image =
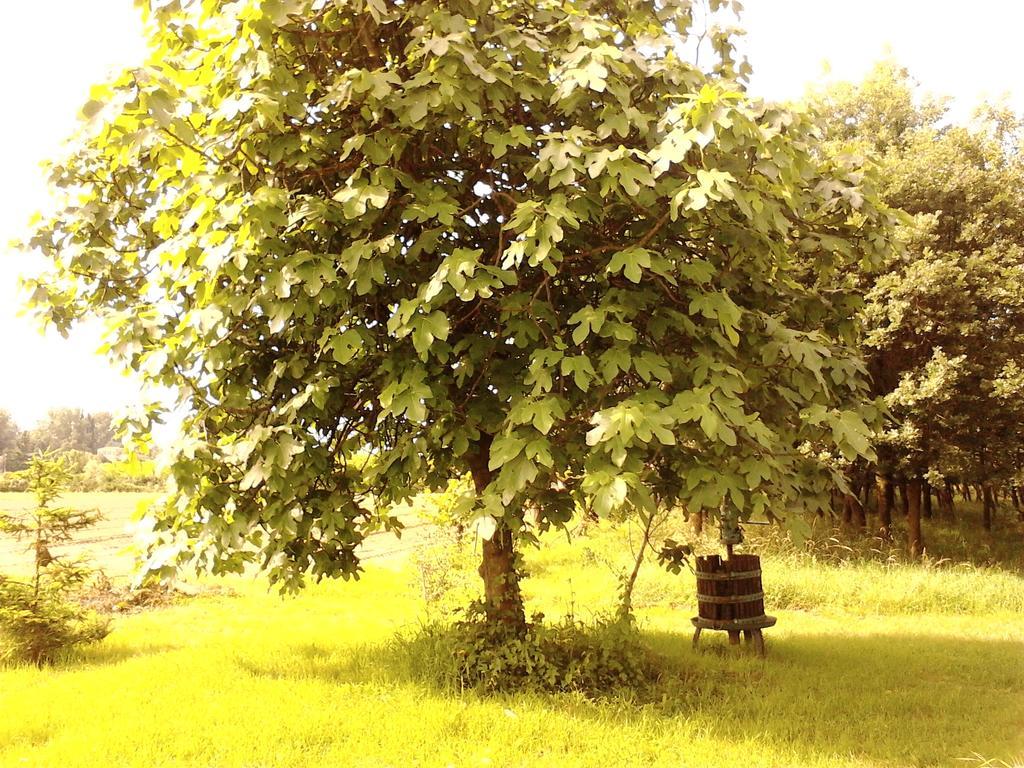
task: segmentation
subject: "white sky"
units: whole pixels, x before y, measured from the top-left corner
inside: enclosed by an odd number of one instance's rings
[[[59,154],[62,140],[74,129],[76,110],[87,100],[89,85],[102,79],[109,70],[140,63],[145,49],[132,0],[17,0],[4,9],[4,26],[0,34],[0,87],[4,119],[0,121],[0,341],[0,408],[10,411],[23,426],[30,426],[51,407],[67,406],[93,410],[115,410],[140,399],[139,385],[115,371],[93,353],[100,341],[97,329],[85,329],[66,341],[53,334],[42,337],[29,319],[20,315],[17,276],[30,262],[7,246],[47,198],[39,162]],[[1020,30],[1024,27],[1024,3],[1009,0],[859,0],[746,0],[747,50],[754,68],[753,91],[772,98],[799,97],[808,82],[822,80],[826,60],[834,79],[861,79],[873,62],[889,53],[908,68],[927,90],[956,97],[956,112],[966,115],[981,98],[1007,96],[1018,111],[1024,111],[1023,65],[1018,51]]]

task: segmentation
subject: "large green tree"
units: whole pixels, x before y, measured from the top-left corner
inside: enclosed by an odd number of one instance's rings
[[[727,33],[711,32],[715,62],[701,70],[683,57],[694,16],[688,0],[414,0],[400,4],[371,0],[244,0],[232,4],[165,2],[150,15],[151,59],[93,94],[86,128],[70,158],[54,168],[53,182],[71,193],[65,209],[40,225],[31,243],[51,258],[54,269],[33,282],[35,306],[62,330],[86,314],[107,318],[110,355],[176,393],[188,414],[150,569],[186,560],[221,573],[256,563],[289,588],[306,578],[357,573],[359,544],[370,531],[393,526],[388,504],[466,473],[474,480],[465,513],[487,521],[481,569],[486,604],[493,618],[522,622],[515,546],[536,534],[523,515],[532,508],[539,528],[566,524],[577,509],[613,510],[681,503],[744,517],[822,493],[829,481],[818,455],[837,445],[851,457],[869,453],[864,369],[853,348],[855,299],[837,278],[850,263],[876,264],[888,248],[888,214],[876,204],[872,177],[852,158],[822,161],[813,153],[816,125],[807,115],[752,101],[743,91]],[[144,432],[156,410],[133,422]]]
[[[908,484],[911,513],[911,550],[919,553],[923,545],[917,515],[922,477],[930,470],[985,487],[985,526],[991,525],[992,485],[1003,483],[1021,468],[1021,440],[1024,435],[1024,401],[1020,386],[1020,361],[1024,360],[1024,136],[1020,119],[1007,109],[985,106],[966,124],[951,123],[944,100],[922,95],[906,70],[885,60],[859,85],[842,84],[816,96],[834,152],[872,150],[879,160],[883,200],[910,215],[903,233],[904,247],[895,253],[880,275],[862,275],[866,293],[864,345],[878,395],[886,397],[893,420],[878,442],[883,495],[894,472]]]

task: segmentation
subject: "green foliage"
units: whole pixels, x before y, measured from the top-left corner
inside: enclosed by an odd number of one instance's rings
[[[681,544],[668,537],[664,542],[658,553],[657,557],[659,564],[672,574],[680,574],[684,568],[693,568],[690,564],[693,554],[693,547],[689,544]]]
[[[876,393],[884,397],[894,421],[878,441],[883,471],[922,474],[929,470],[975,482],[1004,482],[1024,464],[1020,447],[1024,436],[1024,398],[1014,382],[1019,361],[1024,359],[1024,161],[1020,151],[1024,137],[1024,122],[1006,109],[985,105],[967,125],[950,124],[944,101],[920,97],[907,71],[885,61],[861,85],[842,85],[817,95],[832,152],[840,153],[872,146],[877,153],[884,201],[907,214],[901,236],[905,247],[878,278],[860,276],[866,293],[864,346]]]
[[[69,474],[65,488],[69,491],[80,492],[133,492],[159,490],[163,485],[163,479],[157,472],[155,462],[151,460],[130,459],[121,461],[103,462],[88,454],[74,452],[77,456],[69,458]],[[0,474],[0,492],[23,492],[29,490],[29,473],[25,470]],[[66,452],[59,456],[66,457]]]
[[[468,491],[468,479],[450,481],[447,489],[440,492],[419,494],[409,506],[401,505],[392,510],[395,515],[410,511],[427,529],[424,543],[416,547],[409,557],[415,573],[414,580],[426,606],[428,618],[433,621],[446,621],[479,597],[479,583],[475,563],[478,559],[476,532],[468,519],[459,513],[465,509],[464,500]]]
[[[24,472],[7,472],[0,475],[0,492],[25,492],[28,488],[28,479]]]
[[[64,408],[50,409],[44,419],[33,428],[24,433],[23,447],[30,453],[41,452],[76,452],[84,454],[93,454],[112,443],[115,433],[111,414],[106,412],[94,413],[86,413],[80,409]]]
[[[8,411],[0,409],[0,456],[8,457],[11,453],[17,449],[19,439],[21,431],[13,417]]]
[[[36,506],[28,513],[20,516],[0,515],[0,533],[28,542],[34,557],[31,579],[25,583],[0,575],[0,660],[26,662],[40,666],[56,660],[61,654],[78,645],[101,640],[108,633],[108,624],[74,602],[75,595],[92,574],[80,561],[70,561],[54,554],[50,548],[69,542],[75,534],[95,524],[99,519],[99,514],[60,507],[56,503],[72,477],[72,463],[69,459],[38,455],[33,457],[24,473],[28,490],[35,496]]]
[[[51,173],[55,187],[73,193],[65,209],[40,223],[30,244],[51,259],[53,268],[29,281],[35,310],[63,331],[83,317],[106,319],[109,355],[153,384],[171,389],[187,417],[147,568],[165,573],[181,562],[222,574],[259,566],[285,588],[299,588],[306,579],[357,575],[359,545],[369,533],[394,526],[390,505],[474,472],[473,512],[523,540],[569,521],[578,508],[608,514],[680,504],[717,510],[724,498],[743,518],[784,503],[822,504],[832,471],[818,456],[834,447],[853,457],[870,453],[863,436],[877,417],[855,348],[854,293],[840,278],[852,263],[872,267],[888,252],[890,216],[876,199],[874,174],[854,157],[816,157],[817,127],[812,116],[748,98],[727,28],[709,31],[716,61],[706,71],[680,57],[681,44],[702,35],[690,1],[532,4],[517,0],[428,0],[412,3],[245,0],[237,3],[162,3],[149,12],[150,61],[94,91],[75,150]],[[161,412],[154,405],[127,422],[129,430],[145,435]],[[342,457],[375,456],[363,472]]]
[[[77,491],[121,492],[133,492],[159,490],[163,485],[163,478],[158,474],[154,461],[134,458],[120,461],[102,462],[93,460],[84,467],[83,473],[73,479],[70,488]]]
[[[633,624],[615,619],[599,619],[589,626],[570,617],[545,626],[540,615],[522,631],[487,620],[483,605],[469,608],[466,620],[450,624],[425,625],[414,635],[399,641],[403,650],[411,655],[413,668],[432,684],[451,691],[474,690],[485,693],[573,691],[590,696],[608,695],[624,689],[642,693],[658,679],[658,665]]]
[[[0,576],[0,663],[28,663],[40,666],[60,660],[70,649],[102,640],[109,633],[109,622],[83,609],[68,599],[67,592],[72,585],[56,578],[44,580],[38,592],[32,585],[22,583]]]

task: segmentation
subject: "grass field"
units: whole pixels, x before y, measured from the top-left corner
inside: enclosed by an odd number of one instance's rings
[[[154,494],[136,493],[113,493],[91,492],[87,493],[68,493],[61,497],[61,505],[75,509],[100,511],[102,519],[87,531],[72,545],[54,548],[54,553],[76,557],[85,556],[114,577],[130,574],[135,562],[129,548],[133,541],[133,526],[136,512],[154,498]],[[28,567],[31,561],[26,546],[0,536],[0,573],[22,570]],[[28,493],[0,493],[0,513],[18,513],[31,509],[34,503],[33,496]]]
[[[1011,565],[906,565],[875,560],[831,564],[783,551],[765,557],[766,589],[778,626],[768,631],[769,656],[762,661],[712,635],[697,654],[690,649],[689,616],[694,615],[693,576],[673,577],[651,566],[640,576],[635,599],[645,640],[663,658],[664,676],[653,698],[640,702],[621,695],[593,702],[576,695],[491,697],[441,693],[423,684],[393,638],[414,630],[425,609],[415,560],[396,556],[371,565],[359,583],[326,583],[284,601],[255,581],[232,580],[233,595],[203,596],[175,606],[118,618],[112,636],[65,666],[41,671],[29,668],[0,670],[0,766],[81,767],[476,766],[873,766],[1018,765],[1024,763],[1024,576]],[[528,557],[532,576],[523,583],[530,606],[554,617],[571,610],[582,619],[613,606],[617,571],[628,561],[627,531],[602,529],[570,546],[556,536]]]

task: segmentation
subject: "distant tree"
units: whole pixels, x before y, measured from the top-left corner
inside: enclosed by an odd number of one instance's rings
[[[104,412],[93,414],[85,413],[81,409],[57,408],[50,410],[44,420],[29,432],[29,439],[32,450],[45,452],[69,450],[77,450],[95,454],[99,449],[109,445],[114,437],[112,414]]]
[[[14,466],[6,466],[14,463],[12,460],[18,448],[21,431],[11,414],[5,410],[0,410],[0,472],[12,470]]]
[[[85,315],[109,320],[111,353],[151,382],[172,388],[191,415],[172,470],[173,498],[157,526],[185,547],[180,558],[222,573],[257,563],[291,589],[307,578],[357,574],[359,542],[391,521],[387,505],[469,473],[474,481],[460,508],[487,531],[480,568],[487,611],[493,619],[522,624],[516,546],[588,507],[601,514],[684,504],[740,518],[823,497],[830,475],[818,456],[836,445],[849,456],[869,455],[864,369],[853,347],[852,296],[837,279],[851,262],[877,263],[889,247],[889,213],[876,204],[872,176],[853,158],[819,160],[811,153],[817,126],[807,115],[754,101],[744,95],[728,32],[711,30],[714,60],[704,71],[679,56],[694,19],[689,0],[634,1],[424,0],[406,3],[245,0],[235,4],[165,2],[149,18],[153,59],[97,93],[77,149],[52,177],[75,196],[60,214],[42,223],[31,243],[52,259],[52,271],[32,282],[35,306],[62,330]],[[149,567],[171,566],[165,545]]]
[[[1007,109],[984,106],[968,126],[950,124],[943,101],[920,96],[906,70],[885,61],[861,85],[842,85],[817,95],[817,106],[826,116],[826,135],[834,153],[869,148],[877,152],[885,201],[912,216],[902,232],[905,246],[881,274],[861,276],[866,292],[864,344],[877,394],[885,396],[895,422],[878,443],[879,504],[885,529],[894,476],[901,477],[908,487],[912,551],[919,554],[923,545],[917,515],[923,478],[930,470],[982,486],[986,527],[990,526],[994,484],[1006,483],[1020,469],[1024,406],[1019,377],[1024,354],[1024,163],[1021,120]]]

